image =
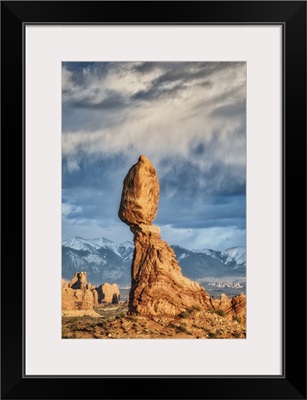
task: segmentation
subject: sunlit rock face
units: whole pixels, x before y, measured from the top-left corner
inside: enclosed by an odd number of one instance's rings
[[[139,224],[151,225],[157,214],[160,189],[156,171],[152,164],[145,156],[141,155],[139,158],[138,163],[132,166],[125,179],[123,189],[119,213],[121,220],[129,225],[141,225]]]
[[[185,310],[197,306],[206,309],[212,307],[211,298],[199,284],[190,280],[182,275],[181,269],[176,260],[174,251],[160,236],[160,227],[151,225],[157,214],[160,191],[157,173],[150,161],[145,156],[141,155],[137,163],[131,167],[124,181],[119,214],[120,219],[128,225],[134,234],[135,249],[131,273],[132,279],[129,301],[129,312],[144,315],[176,315]]]
[[[117,304],[120,300],[120,291],[117,284],[104,283],[97,287],[87,281],[87,273],[83,271],[81,272],[76,272],[70,283],[62,278],[62,315],[69,317],[85,316],[100,317],[100,315],[94,311],[94,306],[96,306],[100,303],[110,303]]]

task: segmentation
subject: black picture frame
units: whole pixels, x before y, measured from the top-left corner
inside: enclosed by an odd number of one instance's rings
[[[99,398],[122,399],[189,399],[306,399],[306,78],[306,1],[238,1],[158,2],[52,1],[1,1],[1,65],[2,103],[1,107],[2,187],[1,316],[1,395],[3,399],[95,399]],[[110,377],[46,376],[29,377],[23,375],[24,356],[24,309],[25,227],[24,212],[25,208],[24,109],[24,82],[23,78],[24,52],[23,32],[26,24],[61,24],[67,24],[233,24],[280,24],[283,28],[283,78],[283,108],[284,112],[283,131],[283,309],[283,376],[192,376],[188,377],[176,376],[114,376]]]

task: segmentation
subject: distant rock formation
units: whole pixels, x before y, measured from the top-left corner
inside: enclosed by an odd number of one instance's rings
[[[98,295],[98,303],[102,303],[103,302],[115,304],[119,303],[120,299],[120,293],[119,288],[117,284],[113,284],[105,283],[95,289]]]
[[[216,299],[212,300],[212,303],[213,309],[223,310],[224,311],[226,315],[239,316],[245,317],[246,313],[246,295],[242,294],[236,296],[232,298],[230,298],[224,294],[222,294],[219,299]]]
[[[210,296],[206,292],[198,283],[190,280],[182,275],[181,269],[176,261],[174,251],[165,241],[161,240],[159,227],[151,225],[157,213],[160,190],[156,171],[152,164],[145,156],[141,155],[137,163],[132,166],[124,180],[121,202],[119,210],[119,218],[129,226],[134,235],[135,252],[132,267],[132,281],[128,304],[129,312],[144,315],[176,315],[188,308],[196,306],[206,309],[213,307]]]
[[[79,278],[75,279],[76,275],[70,283],[62,279],[62,316],[84,316],[86,315],[98,318],[99,314],[95,312],[93,308],[94,304],[94,295],[92,290],[86,288],[86,283],[82,282],[82,288],[75,288],[78,281],[80,282]]]
[[[118,303],[120,299],[120,292],[117,284],[110,284],[106,283],[98,287],[94,286],[87,282],[87,277],[86,272],[76,272],[70,283],[62,279],[62,316],[84,316],[86,315],[94,317],[100,317],[100,315],[94,311],[94,306],[102,302],[109,303]]]
[[[72,289],[83,289],[87,288],[87,276],[86,272],[76,272],[74,276],[69,285]]]

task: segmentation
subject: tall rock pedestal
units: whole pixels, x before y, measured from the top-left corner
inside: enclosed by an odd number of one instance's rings
[[[127,223],[134,235],[135,252],[132,267],[132,281],[128,307],[130,312],[142,315],[176,315],[185,310],[195,306],[207,309],[212,307],[211,298],[199,284],[190,280],[182,275],[181,269],[176,261],[174,251],[160,236],[160,228],[151,224],[157,213],[159,197],[159,184],[155,168],[145,156],[140,156],[138,162],[129,171],[124,181],[121,203],[119,211],[119,216],[123,222]]]

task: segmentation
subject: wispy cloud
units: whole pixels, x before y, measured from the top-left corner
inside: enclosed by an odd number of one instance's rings
[[[211,63],[201,62],[181,63],[131,62],[125,63],[63,63],[63,130],[62,141],[63,163],[63,186],[70,189],[70,200],[78,201],[79,188],[100,188],[105,195],[100,207],[105,208],[108,196],[119,201],[123,179],[129,168],[137,159],[140,154],[146,154],[157,168],[161,187],[160,207],[157,222],[183,230],[189,227],[199,230],[234,226],[244,230],[245,220],[246,114],[246,63]],[[178,213],[186,215],[185,221],[170,219],[174,209],[178,212],[180,207],[188,207]],[[227,199],[224,208],[218,203],[221,198]],[[116,223],[117,211],[112,221],[108,226]],[[96,222],[100,219],[96,213]],[[115,212],[114,206],[110,212]]]
[[[68,216],[72,216],[80,213],[81,211],[81,207],[77,206],[67,203],[62,203],[62,215],[66,217]]]

